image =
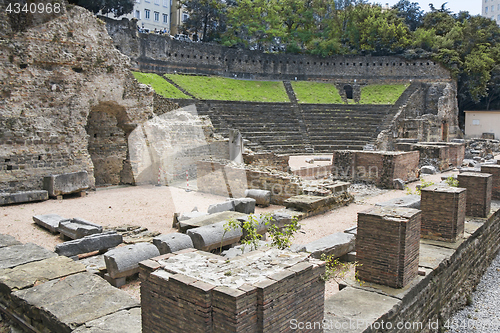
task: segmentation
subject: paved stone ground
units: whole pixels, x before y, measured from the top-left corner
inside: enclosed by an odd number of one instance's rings
[[[500,252],[486,272],[483,276],[472,297],[471,304],[463,309],[457,312],[449,321],[444,324],[450,329],[446,332],[458,333],[479,332],[489,333],[492,332],[500,332]]]

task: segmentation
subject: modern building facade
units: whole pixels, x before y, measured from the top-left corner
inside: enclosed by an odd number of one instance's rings
[[[138,21],[138,26],[142,28],[147,29],[150,31],[166,31],[167,33],[171,33],[171,16],[172,0],[135,0],[134,9],[132,13],[122,16],[129,19],[136,18]]]
[[[495,21],[499,24],[500,24],[500,0],[482,0],[482,16],[490,18]]]
[[[493,134],[495,139],[500,139],[500,110],[494,110],[490,111],[465,111],[465,136],[468,138],[478,137],[482,137],[484,133],[489,133]]]

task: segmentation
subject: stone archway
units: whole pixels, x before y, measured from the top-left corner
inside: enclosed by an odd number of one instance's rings
[[[344,85],[343,89],[344,89],[346,96],[347,99],[353,99],[353,87],[350,85]]]
[[[124,107],[114,102],[101,102],[97,105],[92,107],[87,119],[87,124],[85,128],[88,135],[88,151],[94,165],[94,174],[96,186],[127,184],[135,184],[129,159],[128,137],[134,127],[130,125],[128,116]]]

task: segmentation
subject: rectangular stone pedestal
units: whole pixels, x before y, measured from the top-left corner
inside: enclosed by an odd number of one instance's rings
[[[492,184],[492,175],[483,173],[466,172],[458,175],[459,186],[467,189],[466,202],[466,215],[473,217],[487,217],[491,208]]]
[[[463,236],[464,230],[466,199],[466,189],[454,187],[435,185],[421,189],[421,208],[422,212],[421,227],[421,238],[440,240],[450,242],[454,242]]]
[[[358,277],[362,280],[401,289],[417,276],[418,271],[421,219],[421,211],[416,209],[408,208],[384,207],[374,207],[374,208],[358,213],[358,222],[356,244],[356,258],[360,265],[356,267]]]
[[[482,165],[481,168],[481,173],[491,174],[492,176],[492,199],[495,200],[500,200],[500,165]]]

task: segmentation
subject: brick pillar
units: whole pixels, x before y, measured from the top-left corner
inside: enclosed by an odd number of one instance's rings
[[[374,208],[358,213],[356,248],[356,258],[360,265],[356,269],[359,278],[363,280],[389,286],[395,288],[401,288],[408,284],[418,273],[421,218],[421,211],[416,209],[389,207],[374,207]]]
[[[467,189],[466,202],[466,215],[474,217],[487,217],[490,211],[491,207],[492,183],[492,175],[488,174],[471,172],[466,172],[458,175],[459,186]]]
[[[465,213],[466,207],[466,189],[454,187],[434,185],[421,190],[421,208],[422,213],[421,224],[421,237],[424,238],[440,240],[450,242],[454,242],[463,236],[464,230]]]
[[[481,168],[481,173],[491,174],[492,176],[492,199],[495,200],[500,200],[500,165],[482,165]]]

